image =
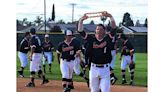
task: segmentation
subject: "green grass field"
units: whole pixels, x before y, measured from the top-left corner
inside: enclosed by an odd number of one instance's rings
[[[136,64],[135,77],[135,85],[140,86],[147,86],[147,73],[148,75],[147,70],[147,54],[145,53],[136,53],[135,58],[136,56],[136,62],[135,60]],[[47,69],[47,72],[46,77],[49,79],[56,80],[60,80],[62,79],[61,76],[60,68],[58,63],[57,62],[56,58],[56,54],[54,54],[55,58],[53,62],[52,69],[52,73],[49,73],[48,70],[48,64],[46,65]],[[117,58],[115,64],[115,71],[114,69],[115,74],[118,78],[118,82],[117,80],[116,85],[122,84],[121,83],[121,74],[120,65],[121,63],[119,59],[120,54],[117,54]],[[28,78],[30,77],[29,67],[29,63],[26,69],[25,67],[24,74],[27,79]],[[85,81],[85,80],[78,76],[77,77],[74,73],[74,81]],[[20,62],[17,54],[16,53],[17,60],[16,65],[18,71],[20,67]],[[126,77],[128,83],[130,79],[130,75],[127,68],[126,73]],[[17,77],[19,77],[18,75],[17,73]],[[88,73],[87,74],[88,76]]]

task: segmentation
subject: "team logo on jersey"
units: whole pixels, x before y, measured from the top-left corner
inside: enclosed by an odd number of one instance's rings
[[[70,47],[63,47],[62,50],[64,52],[73,50],[75,48],[72,46],[68,46]]]
[[[106,47],[107,43],[105,40],[103,43],[102,41],[102,43],[98,45],[98,43],[97,45],[95,41],[93,44],[93,48],[102,48]]]

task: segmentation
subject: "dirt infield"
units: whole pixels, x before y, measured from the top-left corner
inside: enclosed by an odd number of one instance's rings
[[[40,84],[41,80],[37,80],[35,81],[36,83],[35,82],[36,87],[34,88],[29,88],[25,87],[25,84],[29,82],[30,79],[24,78],[17,78],[17,92],[62,92],[62,88],[61,81],[49,80],[51,81],[47,84],[41,86]],[[113,85],[115,86],[111,86],[111,92],[147,92],[147,87],[141,87],[131,86],[127,86]],[[90,92],[89,88],[88,88],[86,83],[84,82],[74,82],[75,89],[71,91],[74,92]]]

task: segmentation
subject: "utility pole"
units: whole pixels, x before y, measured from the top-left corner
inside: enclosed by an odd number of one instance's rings
[[[78,4],[72,3],[69,4],[72,5],[72,24],[74,20],[74,6]]]
[[[44,0],[44,24],[45,34],[46,32],[46,0]]]

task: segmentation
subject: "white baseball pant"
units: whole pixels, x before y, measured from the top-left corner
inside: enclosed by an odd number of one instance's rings
[[[110,65],[111,64],[104,64],[104,67],[99,68],[101,67],[96,67],[96,64],[91,63],[91,68],[89,72],[90,86],[91,92],[99,92],[100,88],[101,90],[101,92],[110,92],[110,67],[109,69]]]
[[[47,58],[48,64],[51,64],[52,62],[52,52],[44,52],[45,57]]]
[[[32,57],[32,61],[30,63],[30,72],[34,71],[37,72],[40,68],[41,61],[42,57],[42,54],[40,53],[33,53]]]
[[[28,55],[26,53],[18,52],[18,56],[20,60],[21,64],[21,67],[26,67],[28,63]]]
[[[123,55],[122,61],[121,64],[121,69],[124,70],[126,69],[126,66],[130,64],[131,60],[131,56],[129,55],[125,56],[127,55]],[[133,62],[135,62],[135,55],[133,55]]]
[[[74,64],[74,60],[69,61],[69,62],[65,59],[63,60],[62,58],[60,61],[60,67],[62,75],[62,78],[72,79],[73,72]]]
[[[116,50],[112,50],[111,52],[112,58],[112,60],[110,64],[112,69],[114,69],[116,58]]]
[[[81,71],[80,70],[80,57],[75,57],[74,66],[74,68],[73,69],[76,75],[80,75]]]

